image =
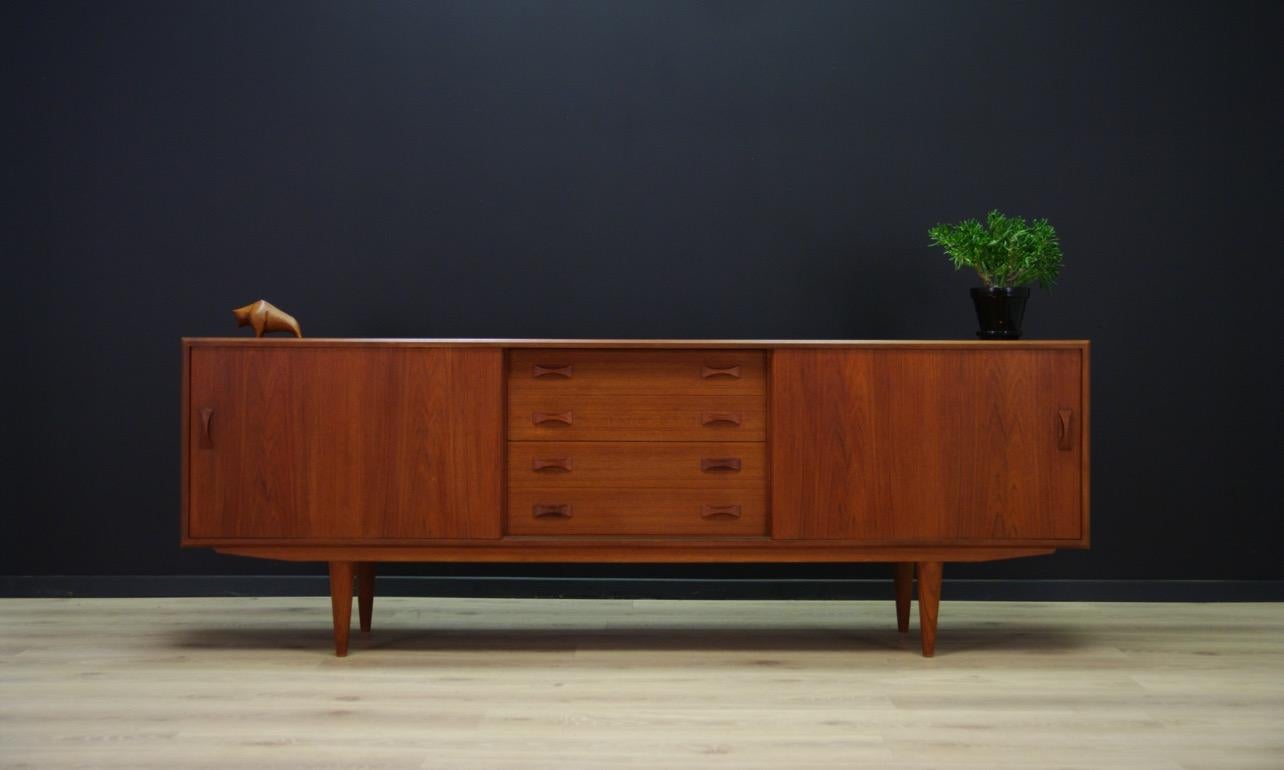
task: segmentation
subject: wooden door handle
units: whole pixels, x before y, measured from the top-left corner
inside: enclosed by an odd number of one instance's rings
[[[536,458],[532,460],[532,471],[536,472],[559,471],[570,472],[574,466],[574,460],[570,458],[550,458],[544,459]]]
[[[741,459],[737,457],[731,457],[727,458],[701,458],[700,467],[703,472],[718,471],[733,471],[737,472],[741,470]]]
[[[741,425],[742,417],[741,413],[725,412],[703,412],[701,418],[701,424],[706,426],[719,423],[729,423],[737,426]]]
[[[1058,413],[1058,450],[1067,451],[1072,449],[1072,438],[1071,429],[1073,410],[1069,409],[1060,409]]]
[[[207,407],[199,410],[202,423],[202,431],[201,435],[200,446],[204,448],[208,448],[212,447],[211,421],[214,409]]]
[[[569,379],[573,377],[573,365],[539,364],[534,364],[532,368],[532,378],[549,377],[558,377]]]
[[[573,413],[569,411],[557,413],[539,412],[532,413],[532,420],[533,424],[538,425],[546,423],[560,423],[570,425],[573,423]]]
[[[741,368],[738,364],[724,367],[714,366],[706,364],[702,368],[702,378],[707,379],[719,376],[727,376],[736,379],[741,378]]]
[[[572,515],[572,506],[568,503],[560,504],[535,504],[532,508],[532,513],[535,518],[570,518]]]
[[[701,507],[701,518],[708,519],[720,518],[723,519],[739,519],[741,516],[741,506],[737,504],[729,505],[717,505],[703,504]]]

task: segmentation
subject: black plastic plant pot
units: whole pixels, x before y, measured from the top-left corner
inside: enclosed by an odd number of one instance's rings
[[[980,287],[970,289],[980,327],[976,335],[983,339],[1019,339],[1022,335],[1021,326],[1030,289],[1025,287],[1005,288],[992,287],[988,288]]]

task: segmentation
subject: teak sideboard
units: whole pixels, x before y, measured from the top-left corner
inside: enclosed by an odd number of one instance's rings
[[[370,630],[375,563],[399,561],[550,562],[887,562],[893,567],[898,628],[906,632],[916,578],[923,655],[933,655],[943,564],[1040,555],[1089,545],[1089,343],[1085,341],[437,340],[185,338],[182,347],[182,544],[243,556],[329,562],[336,653],[346,655],[355,578],[362,631]]]

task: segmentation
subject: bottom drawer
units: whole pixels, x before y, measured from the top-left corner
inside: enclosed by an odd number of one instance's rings
[[[518,489],[509,491],[507,535],[567,535],[744,536],[765,535],[767,531],[765,494],[762,489],[672,490],[655,489],[623,490],[562,489],[558,490]]]

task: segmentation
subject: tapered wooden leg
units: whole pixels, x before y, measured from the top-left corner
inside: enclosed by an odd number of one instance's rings
[[[362,562],[357,565],[358,600],[360,629],[363,632],[369,632],[371,628],[375,581],[375,566],[373,562]]]
[[[353,591],[353,562],[331,561],[329,565],[334,637],[336,656],[343,657],[347,655],[348,649]]]
[[[934,655],[943,566],[941,562],[918,562],[917,567],[917,581],[922,653],[924,657],[930,657]]]
[[[901,562],[894,565],[895,592],[898,632],[908,632],[913,588],[914,562]]]

